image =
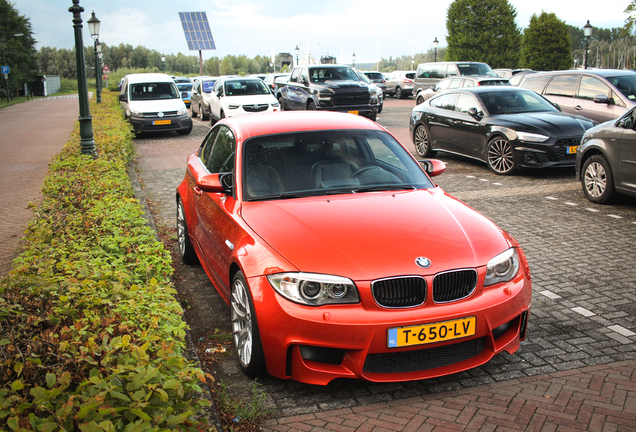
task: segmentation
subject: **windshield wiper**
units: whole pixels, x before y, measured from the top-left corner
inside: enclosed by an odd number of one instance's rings
[[[377,185],[365,186],[352,189],[352,192],[356,193],[361,192],[383,191],[398,190],[416,190],[417,188],[412,185],[408,185]]]

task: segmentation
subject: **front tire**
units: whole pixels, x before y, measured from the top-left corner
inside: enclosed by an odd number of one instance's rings
[[[315,102],[311,101],[310,100],[307,106],[307,110],[311,111],[316,110],[316,107]]]
[[[186,135],[190,134],[193,128],[193,124],[191,120],[188,128],[184,129],[177,130],[177,133],[180,135]]]
[[[383,108],[383,103],[379,105],[377,112],[379,115],[382,112]]]
[[[615,200],[617,194],[614,187],[613,175],[609,164],[607,160],[603,155],[597,154],[587,159],[583,166],[581,181],[584,193],[587,199],[595,203],[604,204],[610,203]]]
[[[416,127],[413,137],[413,140],[417,154],[421,157],[432,157],[437,153],[431,149],[431,144],[430,139],[427,128],[422,123]]]
[[[512,146],[509,141],[502,137],[496,137],[489,142],[487,150],[487,165],[496,175],[509,175],[515,172],[516,168]]]
[[[193,105],[192,104],[189,108],[189,110],[191,118],[195,118],[197,117],[197,113],[195,111],[193,107]]]
[[[180,197],[177,198],[177,232],[179,252],[183,262],[188,265],[198,264],[199,261],[190,239],[187,224],[185,217],[185,213],[182,201]]]
[[[241,271],[238,271],[234,277],[232,283],[230,304],[231,308],[232,333],[234,346],[240,366],[244,373],[251,378],[256,378],[265,375],[266,371],[266,365],[262,348],[257,320],[250,291],[246,280]]]
[[[282,111],[286,111],[288,109],[285,106],[284,101],[282,96],[280,96],[279,95],[278,100],[280,106],[280,110]]]
[[[416,99],[416,105],[420,105],[421,104],[425,102],[423,101],[425,101],[423,96],[419,95],[418,95]]]
[[[199,105],[199,107],[200,117],[202,121],[206,121],[210,118],[204,110],[202,105]]]

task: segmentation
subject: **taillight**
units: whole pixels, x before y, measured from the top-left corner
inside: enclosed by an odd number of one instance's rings
[[[404,79],[403,82],[404,83],[406,84],[411,83],[414,81],[410,79]]]

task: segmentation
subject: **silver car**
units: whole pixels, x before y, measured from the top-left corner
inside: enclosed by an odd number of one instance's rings
[[[386,95],[394,95],[398,99],[411,96],[413,92],[413,84],[415,77],[415,71],[394,71],[389,76],[386,83]]]

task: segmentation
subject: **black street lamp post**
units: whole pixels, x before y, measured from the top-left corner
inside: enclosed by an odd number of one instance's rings
[[[583,29],[584,34],[585,38],[585,53],[584,68],[587,69],[588,52],[589,44],[591,38],[592,32],[592,27],[590,24],[589,19]]]
[[[92,120],[88,98],[86,72],[83,46],[82,25],[81,13],[85,10],[79,4],[79,0],[72,0],[73,4],[69,9],[73,16],[73,21],[75,44],[78,84],[79,108],[80,137],[81,153],[87,155],[95,157],[98,156],[93,136]]]
[[[355,64],[356,56],[354,52],[352,55],[352,67],[355,68]]]
[[[96,80],[96,102],[101,104],[101,92],[99,78],[99,63],[98,46],[101,47],[99,40],[100,20],[96,18],[94,10],[92,13],[91,18],[87,19],[87,24],[92,37],[94,41],[95,70]]]
[[[434,52],[434,60],[436,63],[437,59],[437,54],[439,43],[439,42],[436,36],[433,42]]]
[[[299,62],[299,56],[300,50],[297,44],[296,47],[294,51],[295,51],[296,57],[296,66],[298,66]]]

